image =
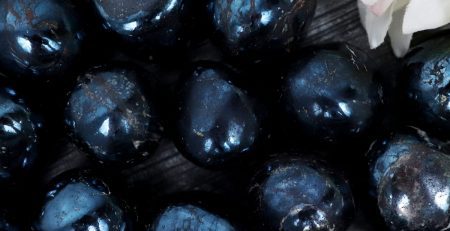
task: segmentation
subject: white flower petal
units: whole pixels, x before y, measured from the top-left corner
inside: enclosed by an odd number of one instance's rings
[[[381,0],[360,0],[361,2],[368,6],[369,6],[373,5],[379,1]]]
[[[392,21],[393,5],[392,5],[386,10],[384,14],[378,16],[372,13],[368,7],[362,3],[363,2],[358,1],[358,6],[360,14],[361,21],[365,29],[368,36],[370,47],[373,49],[377,47],[383,43],[388,31],[390,25]]]
[[[386,12],[386,11],[393,2],[395,0],[380,0],[375,3],[375,4],[370,6],[370,9],[375,15],[380,16],[384,13]]]
[[[408,34],[423,30],[432,29],[445,25],[450,23],[450,0],[411,0],[410,4],[407,6],[402,29],[404,34]]]
[[[408,52],[411,42],[412,38],[412,34],[403,34],[402,29],[403,21],[403,17],[405,13],[405,8],[404,8],[393,13],[393,20],[389,29],[389,34],[391,42],[391,45],[395,55],[398,57],[402,57]]]
[[[396,0],[394,4],[394,12],[403,8],[408,4],[409,4],[410,0]]]

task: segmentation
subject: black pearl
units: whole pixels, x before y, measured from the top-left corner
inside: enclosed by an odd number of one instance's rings
[[[102,19],[105,28],[113,31],[118,34],[126,40],[133,43],[144,44],[148,47],[155,49],[166,48],[172,48],[180,46],[187,38],[189,34],[189,26],[192,22],[193,13],[191,12],[192,8],[191,4],[196,1],[178,0],[94,0],[94,7]]]
[[[78,23],[79,19],[75,13],[73,7],[68,1],[48,0],[5,0],[0,2],[0,51],[0,65],[5,69],[16,75],[30,75],[36,77],[56,76],[61,78],[64,73],[73,63],[79,52],[84,39],[84,35],[82,30]]]
[[[234,231],[238,230],[227,220],[219,215],[209,211],[195,204],[183,203],[168,206],[162,210],[154,221],[153,224],[147,227],[147,231],[155,231],[178,230],[211,230],[230,231]]]
[[[316,0],[302,0],[284,1],[262,0],[212,0],[209,9],[212,18],[213,26],[217,32],[217,39],[226,49],[232,55],[256,55],[280,53],[285,53],[293,49],[298,45],[299,41],[302,36],[302,32],[309,23],[314,14],[316,4]]]
[[[429,127],[431,130],[440,131],[444,133],[450,131],[450,123],[447,121],[450,120],[450,79],[449,70],[450,51],[448,48],[450,45],[449,37],[446,36],[431,40],[419,45],[412,50],[405,61],[406,64],[405,71],[407,82],[406,95],[413,104],[411,109],[413,109],[411,114],[418,114],[417,122]]]
[[[369,161],[370,177],[371,177],[370,182],[371,186],[372,194],[376,195],[377,188],[382,179],[391,166],[397,161],[400,157],[409,153],[418,146],[424,145],[419,138],[413,135],[405,134],[398,134],[394,133],[387,137],[379,139],[372,144],[368,152]]]
[[[254,150],[261,133],[261,123],[254,100],[242,89],[235,85],[232,81],[236,78],[236,74],[232,71],[220,65],[210,63],[196,66],[192,72],[190,72],[181,87],[178,102],[178,117],[176,123],[177,128],[175,138],[178,149],[187,157],[194,162],[201,166],[213,168],[222,167],[231,162],[237,158],[245,156]]]
[[[32,112],[30,110],[17,95],[17,93],[11,88],[3,86],[0,90],[0,182],[6,182],[25,173],[33,166],[36,161],[38,144],[37,125],[34,120]]]
[[[101,180],[97,178],[81,175],[66,177],[58,180],[55,184],[48,192],[41,211],[40,216],[35,225],[36,230],[44,231],[71,230],[76,231],[103,230],[121,230],[128,231],[133,230],[129,216],[125,207],[113,197],[107,185]]]
[[[162,135],[163,130],[153,97],[145,94],[141,80],[145,77],[149,77],[147,73],[134,68],[112,67],[106,66],[94,68],[79,76],[77,85],[71,93],[66,110],[66,123],[78,142],[97,158],[101,161],[117,164],[129,163],[149,155],[156,148]]]
[[[288,122],[289,129],[294,129],[292,134],[302,135],[310,140],[318,141],[325,144],[333,144],[349,142],[366,134],[376,120],[381,98],[378,85],[374,82],[373,73],[366,67],[364,56],[354,49],[347,46],[343,49],[315,49],[310,52],[306,52],[301,59],[294,63],[289,67],[286,75],[283,79],[282,88],[281,106]]]
[[[432,149],[424,145],[417,145],[412,149],[408,150],[406,154],[400,156],[385,173],[380,182],[378,188],[378,205],[388,227],[392,230],[444,230],[448,228],[450,223],[450,212],[449,208],[450,198],[450,157],[442,153]]]
[[[345,230],[353,216],[354,210],[354,205],[350,188],[346,181],[339,176],[315,161],[307,161],[294,157],[283,157],[271,161],[266,164],[255,177],[253,185],[251,189],[251,195],[256,199],[257,213],[261,225],[260,230],[285,230],[283,231],[298,230]]]

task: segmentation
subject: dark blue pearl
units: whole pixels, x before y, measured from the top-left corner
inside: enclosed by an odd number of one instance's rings
[[[392,230],[444,230],[448,228],[450,223],[450,156],[432,149],[424,145],[415,145],[414,148],[409,149],[392,164],[384,174],[378,186],[378,205],[388,227]]]
[[[78,231],[101,230],[123,230],[125,231],[132,230],[130,221],[125,209],[112,197],[107,185],[102,181],[93,177],[77,176],[58,181],[55,186],[48,191],[46,198],[41,211],[40,216],[35,226],[36,230],[45,231],[70,230]]]
[[[246,92],[231,82],[235,75],[232,71],[217,64],[206,64],[197,66],[193,72],[191,72],[182,85],[178,102],[178,118],[176,122],[177,127],[176,140],[177,146],[181,152],[194,162],[205,167],[221,167],[237,158],[242,157],[254,150],[260,135],[261,124],[255,103],[252,98],[248,96]]]
[[[372,193],[376,195],[377,188],[381,181],[384,176],[389,169],[400,157],[409,153],[415,148],[419,145],[423,145],[418,138],[412,135],[395,134],[389,137],[377,140],[371,147],[368,153],[369,160],[370,176],[371,177],[370,181]]]
[[[0,63],[3,68],[15,74],[22,75],[22,74],[34,76],[48,76],[63,75],[65,71],[71,66],[80,50],[84,35],[78,24],[78,18],[73,11],[73,7],[67,1],[47,0],[5,0],[0,2],[0,51]]]
[[[213,25],[217,32],[217,38],[232,55],[236,55],[253,53],[260,54],[268,54],[272,55],[276,52],[287,52],[297,46],[303,31],[313,17],[316,4],[316,0],[302,0],[284,1],[262,0],[211,0],[212,4],[209,8],[213,23]]]
[[[66,110],[66,122],[75,138],[101,161],[120,163],[127,163],[147,156],[156,148],[162,135],[162,127],[152,98],[144,94],[144,90],[139,82],[145,74],[134,69],[109,67],[105,66],[93,69],[81,75],[75,88],[71,93]]]
[[[303,135],[308,139],[330,144],[352,141],[368,132],[377,117],[378,108],[381,102],[378,85],[373,81],[373,74],[367,67],[362,56],[358,51],[347,46],[343,49],[320,49],[304,54],[303,58],[291,65],[283,81],[282,90],[282,105],[289,122],[288,126],[296,127],[294,133]]]
[[[298,158],[282,157],[283,158],[273,160],[265,165],[262,169],[255,177],[251,193],[256,200],[257,212],[261,225],[261,230],[282,230],[286,231],[295,230],[345,230],[354,213],[354,207],[353,200],[349,185],[342,179],[327,169],[322,167],[318,163],[311,161],[304,161]]]
[[[233,231],[237,230],[232,224],[220,216],[197,206],[189,204],[182,204],[176,205],[169,206],[162,210],[162,211],[151,226],[146,230],[151,231],[160,231],[183,230],[205,230],[228,231]]]
[[[412,103],[412,115],[417,114],[417,122],[422,124],[431,130],[443,132],[445,136],[450,130],[450,105],[450,49],[449,51],[450,41],[448,35],[431,40],[419,45],[412,50],[405,61],[406,64],[405,71],[407,82],[406,95]]]
[[[37,127],[32,117],[32,114],[29,108],[23,104],[22,100],[18,99],[15,91],[10,88],[2,86],[3,87],[0,91],[0,182],[8,181],[15,177],[24,173],[34,165],[37,154],[38,139],[36,131]]]

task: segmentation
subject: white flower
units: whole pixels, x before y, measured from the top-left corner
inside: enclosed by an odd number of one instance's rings
[[[382,44],[387,34],[389,34],[393,50],[396,56],[401,57],[405,55],[409,49],[413,33],[424,30],[433,29],[443,26],[450,23],[450,0],[358,0],[358,5],[361,21],[368,35],[370,47],[374,49]]]

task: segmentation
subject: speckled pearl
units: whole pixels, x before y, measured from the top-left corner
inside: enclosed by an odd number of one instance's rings
[[[35,228],[40,231],[52,231],[69,230],[78,231],[101,230],[118,230],[129,231],[133,230],[125,209],[112,197],[107,185],[102,181],[93,177],[79,176],[74,176],[57,182],[55,186],[49,190],[42,208],[39,219],[36,223]]]
[[[309,139],[327,144],[352,141],[366,133],[377,118],[377,113],[381,100],[380,89],[373,79],[373,73],[366,67],[364,57],[359,51],[348,46],[341,49],[316,49],[310,52],[306,52],[298,61],[292,64],[283,80],[281,94],[281,105],[288,121],[288,129],[295,128],[293,134],[301,134]]]
[[[316,4],[316,0],[271,1],[273,0],[212,0],[209,8],[213,23],[213,26],[217,32],[217,38],[232,55],[263,54],[267,54],[272,55],[276,52],[287,52],[297,46],[302,35],[301,33],[308,24],[314,14]]]
[[[73,7],[68,1],[48,0],[5,0],[0,2],[0,51],[0,64],[2,68],[9,70],[12,74],[23,75],[29,75],[38,77],[47,76],[55,76],[61,78],[65,70],[71,67],[80,50],[84,37],[84,33],[79,25],[79,19],[75,13]]]
[[[255,177],[253,186],[251,188],[251,195],[256,198],[257,214],[261,221],[261,230],[307,231],[308,230],[345,230],[354,213],[354,204],[349,185],[342,179],[317,163],[313,161],[308,162],[294,157],[284,157],[270,161],[262,169]]]
[[[192,21],[191,4],[197,1],[175,0],[94,0],[94,7],[103,20],[104,27],[109,29],[120,35],[126,40],[134,43],[143,44],[151,48],[172,48],[180,45],[186,38],[189,34],[187,26]]]
[[[194,162],[204,167],[208,167],[213,168],[220,167],[248,154],[250,152],[254,150],[261,131],[261,125],[256,108],[255,103],[252,98],[248,96],[246,92],[235,85],[231,80],[237,76],[232,71],[220,65],[210,63],[195,67],[193,72],[189,74],[181,88],[178,103],[178,109],[176,141],[177,146],[184,155]]]
[[[0,92],[0,182],[5,182],[9,181],[13,178],[24,173],[34,165],[37,154],[38,143],[37,130],[37,124],[33,121],[32,114],[29,108],[24,104],[22,100],[17,98],[17,94],[13,89],[3,86],[2,85]]]
[[[450,200],[450,157],[442,153],[429,148],[423,145],[419,145],[409,150],[407,154],[400,156],[384,175],[379,185],[378,203],[379,207],[388,227],[392,230],[444,230],[448,228],[450,223],[450,212],[449,208]]]
[[[450,45],[449,35],[431,40],[419,45],[413,49],[407,57],[406,62],[405,73],[407,81],[407,86],[406,91],[407,96],[413,104],[414,114],[419,115],[418,122],[429,126],[433,130],[438,130],[447,133],[450,129],[450,104],[450,52],[448,48]]]
[[[153,99],[144,94],[142,87],[139,81],[143,74],[134,69],[122,68],[116,68],[108,66],[91,69],[79,77],[77,85],[70,95],[66,110],[66,123],[78,142],[101,161],[113,163],[128,163],[147,156],[156,148],[162,135],[162,128]]]
[[[416,137],[412,135],[400,134],[393,134],[388,137],[380,139],[373,143],[370,148],[368,152],[369,161],[370,177],[372,193],[376,195],[377,188],[381,181],[384,176],[391,166],[402,156],[410,153],[411,151],[419,146],[423,145],[420,140]]]
[[[162,210],[162,211],[151,226],[146,230],[151,231],[160,231],[183,230],[204,230],[227,231],[233,231],[237,230],[228,221],[218,215],[217,215],[197,206],[189,204],[180,204],[178,205],[173,205],[169,206]]]

